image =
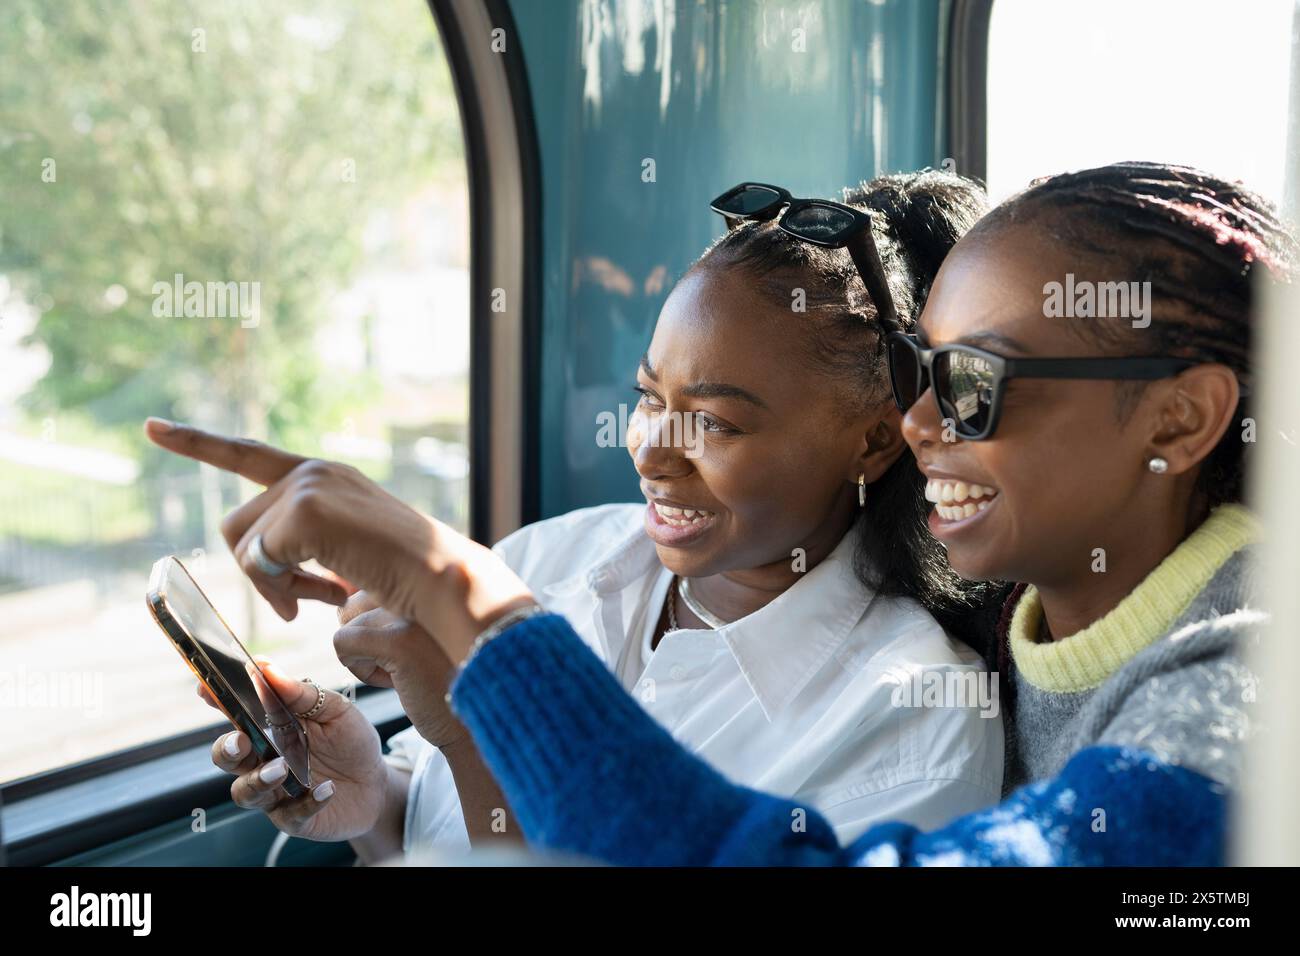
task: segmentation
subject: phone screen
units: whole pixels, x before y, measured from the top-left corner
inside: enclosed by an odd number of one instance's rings
[[[173,556],[161,560],[155,565],[150,595],[159,595],[167,611],[179,627],[197,643],[206,657],[209,671],[215,670],[249,718],[285,760],[289,770],[303,785],[310,786],[309,761],[305,735],[301,725],[269,685],[258,666],[180,562]]]

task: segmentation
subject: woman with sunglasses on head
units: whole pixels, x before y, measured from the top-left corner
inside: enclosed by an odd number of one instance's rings
[[[924,486],[903,440],[877,332],[880,316],[909,325],[946,252],[986,209],[980,187],[955,175],[930,172],[879,178],[846,196],[849,205],[794,198],[779,188],[750,183],[729,191],[714,204],[732,227],[686,274],[667,299],[639,368],[628,446],[646,503],[585,509],[532,525],[501,541],[496,550],[548,610],[565,615],[616,681],[687,748],[733,781],[797,795],[825,815],[841,839],[851,840],[876,821],[896,818],[927,827],[998,800],[1002,781],[1002,729],[985,662],[938,623],[957,620],[977,597],[948,568],[925,526]],[[502,826],[501,804],[462,725],[430,708],[443,694],[413,695],[395,679],[415,727],[393,739],[382,841],[372,832],[357,840],[360,850],[457,850]],[[371,658],[355,645],[395,636],[407,624],[362,592],[344,606],[336,646],[362,678]],[[307,832],[322,838],[355,835],[365,821],[324,814]],[[235,752],[217,754],[229,770],[240,766],[249,749],[241,735],[228,735]],[[940,699],[931,689],[946,683],[972,689],[960,699]],[[249,773],[248,797],[261,800],[270,788]],[[356,750],[373,767],[377,744]]]
[[[954,566],[968,575],[1013,576],[1029,583],[1009,600],[1003,614],[1002,685],[1014,694],[1014,776],[1029,781],[1001,804],[926,832],[905,823],[880,824],[844,847],[824,820],[800,803],[734,785],[680,747],[636,706],[561,618],[544,613],[510,570],[445,529],[433,526],[379,570],[380,541],[293,505],[297,466],[270,449],[257,453],[278,497],[233,521],[241,542],[256,530],[277,553],[296,560],[310,557],[366,582],[382,601],[420,624],[457,672],[450,696],[533,844],[623,864],[1014,864],[1206,865],[1223,863],[1226,803],[1236,783],[1255,685],[1236,654],[1266,620],[1249,599],[1251,520],[1240,506],[1245,449],[1240,428],[1249,412],[1252,272],[1290,281],[1294,246],[1267,203],[1236,185],[1182,167],[1129,163],[1050,178],[1004,204],[957,244],[936,281],[918,328],[922,380],[914,350],[895,338],[892,350],[900,398],[913,401],[903,427],[936,502],[930,526],[946,544]],[[1043,314],[1046,289],[1076,274],[1088,281],[1151,281],[1152,310],[1136,322],[1063,320]],[[1180,358],[1192,364],[1161,377],[1132,358]],[[1079,379],[1079,360],[1125,359]],[[231,450],[205,443],[206,460],[225,461]],[[252,568],[258,587],[275,587]]]

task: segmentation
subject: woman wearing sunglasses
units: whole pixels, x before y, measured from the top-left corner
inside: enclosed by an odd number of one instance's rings
[[[493,557],[434,523],[400,541],[368,522],[360,528],[323,504],[343,496],[336,469],[208,437],[155,435],[163,445],[257,477],[272,487],[228,521],[239,550],[254,538],[286,562],[313,558],[370,589],[378,602],[419,624],[455,679],[449,696],[533,844],[623,864],[1221,864],[1227,801],[1236,782],[1255,686],[1236,654],[1266,619],[1249,601],[1251,520],[1240,506],[1246,449],[1241,428],[1249,414],[1252,272],[1289,282],[1294,247],[1267,203],[1238,186],[1180,166],[1121,164],[1048,179],[1004,204],[957,244],[935,283],[913,343],[895,339],[891,349],[899,398],[910,403],[903,427],[935,506],[928,523],[959,571],[1026,582],[1005,606],[1000,646],[1004,689],[1014,695],[1015,753],[1009,776],[1028,781],[1001,804],[926,832],[905,823],[880,824],[843,847],[831,827],[805,804],[734,785],[681,747],[634,703],[562,618],[542,612],[524,584]],[[1065,321],[1044,315],[1044,290],[1067,275],[1108,282],[1128,280],[1137,264],[1154,291],[1150,322]],[[257,586],[283,602],[309,593],[244,561]],[[1191,364],[1160,377],[1132,359],[1178,358]],[[1125,360],[1081,379],[1077,362],[1100,358]],[[315,507],[302,507],[303,470],[316,482]]]
[[[874,347],[880,322],[913,324],[917,304],[953,242],[985,211],[982,189],[961,177],[933,172],[882,178],[850,194],[848,204],[798,199],[776,186],[743,183],[714,201],[730,227],[669,295],[635,377],[638,399],[627,444],[646,501],[581,510],[524,528],[496,548],[546,609],[566,616],[618,683],[687,748],[733,781],[795,794],[825,815],[841,839],[850,840],[878,820],[901,819],[926,827],[996,801],[1001,794],[1003,737],[998,704],[984,661],[939,624],[969,610],[970,597],[925,529],[924,486],[903,440],[882,351]],[[415,727],[391,741],[390,772],[400,784],[373,790],[395,797],[382,815],[389,840],[358,839],[358,849],[460,849],[509,825],[464,727],[427,707],[440,693],[407,703]],[[346,663],[372,660],[355,645],[392,638],[406,624],[361,593],[343,608],[337,644]],[[314,836],[354,835],[374,820],[342,819],[347,800],[312,822]],[[217,756],[233,767],[242,761],[248,742],[232,736],[236,752]],[[377,746],[372,740],[356,761],[373,768]],[[933,688],[956,684],[969,693],[939,697]]]
[[[789,824],[800,803],[728,785],[643,720],[617,694],[596,692],[597,672],[568,658],[564,623],[539,615],[476,647],[444,642],[452,660],[471,658],[454,685],[453,701],[528,832],[544,834],[546,845],[621,863],[732,864],[1218,864],[1224,861],[1226,803],[1237,783],[1256,685],[1237,655],[1266,619],[1251,600],[1253,520],[1241,505],[1252,412],[1252,284],[1261,277],[1290,282],[1296,247],[1268,203],[1241,187],[1184,167],[1127,162],[1047,179],[997,208],[958,243],[939,273],[914,336],[895,329],[887,338],[896,397],[907,410],[903,430],[926,481],[930,528],[956,570],[969,578],[1020,580],[1004,608],[997,651],[1009,727],[1007,786],[1021,786],[1002,803],[926,833],[902,824],[878,826],[844,847],[823,824],[796,833]],[[1049,290],[1080,283],[1150,282],[1149,313],[1066,318],[1045,307]],[[520,676],[549,666],[560,684],[607,703],[587,734],[565,734],[577,708],[524,688]],[[632,793],[654,777],[660,826],[592,813],[597,806],[642,807]],[[522,742],[504,730],[522,719],[535,728]]]

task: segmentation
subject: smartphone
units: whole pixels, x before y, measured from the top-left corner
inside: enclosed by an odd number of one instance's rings
[[[282,786],[290,796],[298,796],[311,788],[309,752],[304,728],[267,682],[260,669],[180,561],[172,555],[159,560],[153,567],[147,601],[154,619],[235,727],[251,738],[253,750],[263,762],[284,757],[288,771]]]

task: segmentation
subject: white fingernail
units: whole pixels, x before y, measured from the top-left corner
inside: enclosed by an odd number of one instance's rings
[[[287,774],[287,767],[283,757],[274,760],[263,766],[259,772],[259,778],[264,783],[271,784],[285,778]]]
[[[226,754],[231,757],[237,757],[239,754],[239,732],[233,732],[227,735],[223,743],[223,749]]]
[[[314,799],[318,802],[322,802],[332,796],[335,790],[335,786],[333,780],[327,780],[314,788],[312,792]]]

